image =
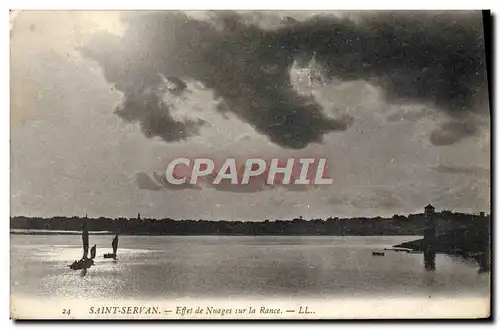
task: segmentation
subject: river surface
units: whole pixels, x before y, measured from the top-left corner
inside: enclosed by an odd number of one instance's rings
[[[419,238],[414,236],[358,237],[324,236],[318,237],[230,236],[120,236],[117,262],[103,258],[103,254],[111,251],[111,235],[94,235],[90,234],[90,245],[97,244],[97,256],[95,264],[83,277],[79,271],[73,271],[67,266],[82,256],[81,237],[73,235],[11,235],[11,295],[22,297],[74,297],[96,299],[202,298],[239,298],[243,297],[272,298],[310,298],[353,297],[454,296],[489,297],[490,274],[486,273],[479,274],[477,264],[445,255],[437,255],[435,272],[427,272],[424,267],[422,255],[403,252],[385,251],[385,256],[372,256],[372,251],[380,251],[395,244]]]

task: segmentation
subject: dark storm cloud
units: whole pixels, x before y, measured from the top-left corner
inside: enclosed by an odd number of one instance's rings
[[[316,18],[298,25],[290,32],[285,32],[284,38],[305,52],[316,51],[316,61],[323,65],[328,75],[346,80],[354,80],[361,79],[375,83],[383,87],[387,100],[391,102],[414,101],[425,103],[430,102],[451,113],[467,111],[474,96],[485,84],[485,60],[482,24],[480,12],[469,13],[383,12],[374,15],[361,14],[356,21],[332,18]]]
[[[479,13],[396,13],[358,14],[354,20],[328,16],[319,16],[300,22],[288,18],[279,29],[265,30],[250,23],[234,12],[216,12],[212,21],[201,21],[192,19],[179,12],[142,12],[127,14],[125,18],[128,28],[122,38],[103,35],[95,38],[82,52],[97,61],[103,69],[106,79],[124,94],[124,100],[116,113],[126,120],[139,122],[146,136],[159,136],[167,141],[177,141],[198,133],[203,121],[175,121],[171,115],[171,106],[161,101],[165,91],[165,80],[174,81],[171,77],[195,79],[215,92],[215,97],[223,100],[226,108],[275,143],[288,148],[303,148],[310,143],[320,143],[324,134],[338,130],[345,130],[349,122],[343,119],[333,119],[325,114],[322,107],[312,98],[299,95],[290,82],[289,70],[295,61],[304,66],[315,52],[317,62],[323,67],[325,78],[334,77],[345,81],[362,79],[381,86],[388,102],[416,102],[430,104],[452,117],[471,110],[471,104],[476,94],[485,84],[485,73],[482,21]],[[452,128],[453,134],[431,138],[436,145],[446,145],[471,135],[475,131]],[[185,90],[181,87],[174,90],[177,94]]]
[[[133,122],[139,122],[142,130],[143,134],[149,138],[157,136],[168,142],[184,140],[193,135],[197,134],[200,126],[204,123],[202,120],[187,120],[179,121],[172,118],[171,113],[172,106],[160,101],[159,97],[154,93],[132,91],[127,93],[127,96],[122,103],[117,108],[115,113],[126,121]]]
[[[316,52],[316,61],[321,64],[327,77],[335,77],[345,81],[361,79],[382,87],[386,100],[390,103],[419,103],[429,105],[448,115],[451,119],[430,135],[430,142],[438,146],[452,144],[475,134],[479,127],[470,113],[481,114],[475,106],[478,99],[482,99],[486,90],[485,59],[482,20],[480,12],[429,12],[384,12],[375,14],[360,14],[355,21],[337,18],[315,18],[300,24],[296,24],[291,33],[286,31],[291,44],[300,44],[303,60],[307,59],[311,51]],[[406,113],[407,118],[416,118],[426,114],[417,110],[415,114]]]
[[[273,41],[273,34],[240,22],[237,17],[229,14],[220,15],[218,25],[191,19],[180,13],[135,13],[126,18],[129,27],[122,39],[101,35],[82,50],[84,54],[96,60],[103,69],[106,79],[124,94],[124,100],[116,114],[129,121],[138,121],[148,136],[159,136],[168,141],[183,139],[195,134],[200,126],[199,122],[180,122],[173,119],[169,107],[160,102],[163,92],[161,75],[170,77],[189,78],[199,81],[215,92],[215,96],[224,100],[228,110],[244,121],[253,125],[258,132],[265,134],[275,143],[288,148],[302,148],[313,142],[320,142],[325,133],[335,130],[344,130],[348,126],[344,121],[331,119],[324,114],[321,106],[309,98],[300,96],[293,88],[289,81],[288,70],[293,61],[292,53]]]
[[[120,54],[122,44],[119,40],[108,35],[101,35],[99,42],[103,43],[100,49],[93,49],[89,48],[81,49],[82,53],[91,56],[95,55],[104,72],[105,78],[119,91],[124,95],[123,101],[117,106],[115,113],[123,119],[129,122],[138,122],[144,135],[149,138],[157,136],[168,142],[183,140],[198,133],[199,128],[205,123],[201,120],[175,120],[172,116],[173,105],[162,101],[166,92],[175,95],[182,93],[186,89],[186,85],[181,79],[174,77],[167,77],[154,68],[154,63],[149,61],[149,54],[141,58],[141,54],[137,54],[137,58],[127,57]]]
[[[431,133],[430,139],[431,143],[438,146],[445,145],[450,145],[465,138],[472,136],[476,133],[477,129],[476,125],[471,121],[451,121],[443,124],[436,130]]]

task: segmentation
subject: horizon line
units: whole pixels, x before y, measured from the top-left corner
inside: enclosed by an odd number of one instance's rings
[[[340,216],[329,216],[325,218],[321,217],[313,217],[307,218],[303,216],[297,216],[293,218],[262,219],[258,220],[253,219],[249,220],[245,220],[207,219],[202,218],[196,219],[189,218],[153,217],[141,217],[139,212],[137,217],[126,217],[122,216],[118,217],[108,217],[104,216],[94,217],[85,217],[73,215],[74,216],[62,215],[50,216],[46,217],[42,216],[34,216],[20,215],[10,216],[10,219],[14,219],[17,217],[23,217],[33,219],[33,218],[42,219],[53,219],[58,217],[62,217],[70,219],[74,218],[83,219],[93,219],[91,220],[106,219],[116,220],[123,219],[131,220],[136,219],[143,220],[147,219],[160,220],[185,221],[214,221],[237,222],[263,222],[267,221],[271,222],[282,221],[292,221],[296,219],[306,221],[317,220],[321,220],[325,221],[331,219],[385,219],[391,219],[396,216],[403,217],[408,217],[414,215],[422,215],[426,212],[410,213],[406,215],[400,214],[394,214],[391,216],[380,216],[380,215],[371,217],[363,216],[354,216],[350,217]],[[434,212],[437,214],[448,213],[465,215],[491,217],[491,210],[488,214],[484,211],[474,212],[455,212],[451,210],[443,210]]]

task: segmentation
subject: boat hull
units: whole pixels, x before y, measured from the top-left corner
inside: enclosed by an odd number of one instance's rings
[[[69,268],[73,270],[89,269],[93,264],[94,266],[94,261],[91,259],[81,259],[83,260],[75,261],[73,264],[69,265]]]

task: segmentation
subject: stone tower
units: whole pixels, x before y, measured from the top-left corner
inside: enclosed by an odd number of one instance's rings
[[[424,239],[428,242],[432,244],[435,237],[435,233],[436,229],[435,224],[435,208],[430,204],[425,207],[425,226]]]

